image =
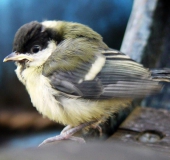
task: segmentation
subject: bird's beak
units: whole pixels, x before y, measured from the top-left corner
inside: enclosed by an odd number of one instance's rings
[[[8,55],[8,56],[4,58],[3,62],[12,61],[20,61],[25,59],[29,61],[33,61],[33,57],[30,56],[25,54],[17,54],[17,52],[12,52],[12,53]]]

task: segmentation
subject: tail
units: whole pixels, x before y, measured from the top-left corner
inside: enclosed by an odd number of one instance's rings
[[[151,75],[153,79],[153,80],[158,81],[166,82],[170,82],[170,68],[164,68],[162,69],[153,69],[149,71],[151,71]]]

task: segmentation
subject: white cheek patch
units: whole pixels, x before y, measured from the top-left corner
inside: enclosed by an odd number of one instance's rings
[[[92,66],[89,71],[85,76],[85,80],[93,80],[95,77],[100,71],[104,65],[105,63],[105,57],[101,55],[99,55],[95,61],[92,65]]]
[[[46,49],[44,49],[41,51],[37,53],[30,55],[34,60],[31,62],[29,62],[29,66],[31,67],[32,66],[36,67],[37,65],[37,67],[43,65],[44,63],[49,57],[56,48],[57,47],[55,41],[50,41]]]

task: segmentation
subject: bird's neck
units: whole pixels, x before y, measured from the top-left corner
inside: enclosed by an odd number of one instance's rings
[[[18,78],[23,84],[27,86],[27,83],[33,83],[36,79],[38,77],[42,74],[42,70],[43,66],[35,67],[25,66],[21,64],[17,64],[17,69],[15,71]]]

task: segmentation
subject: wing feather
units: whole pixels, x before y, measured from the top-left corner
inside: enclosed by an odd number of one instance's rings
[[[118,97],[122,97],[120,98],[127,97],[134,98],[143,97],[150,94],[157,92],[161,89],[161,85],[157,82],[152,79],[150,71],[142,66],[142,65],[137,63],[131,59],[126,55],[120,52],[115,50],[109,49],[105,51],[99,50],[92,51],[90,60],[82,60],[81,53],[83,57],[88,50],[82,50],[71,51],[73,52],[68,54],[73,55],[77,54],[79,56],[77,65],[73,70],[71,66],[69,70],[61,70],[59,64],[60,66],[60,61],[64,60],[61,59],[67,55],[62,55],[59,62],[57,58],[56,60],[52,54],[53,64],[52,69],[46,68],[50,66],[51,59],[49,60],[49,64],[44,66],[44,72],[48,70],[48,74],[43,74],[50,79],[50,82],[53,88],[65,93],[71,96],[76,96],[89,99],[104,99]],[[84,79],[89,72],[92,67],[93,66],[95,76],[89,80]],[[104,57],[105,63],[97,66],[96,60],[100,57]],[[70,43],[74,43],[72,42],[67,43],[69,44],[65,44],[64,43],[65,47],[70,46]],[[60,50],[55,52],[54,54],[58,55]],[[98,66],[100,69],[99,71],[95,70]],[[72,62],[72,58],[71,55],[69,61]],[[61,54],[66,54],[63,50]]]

